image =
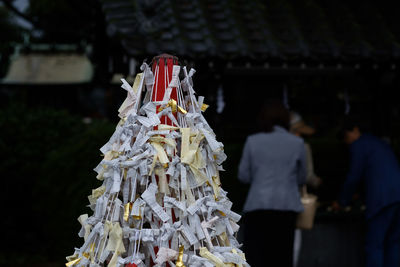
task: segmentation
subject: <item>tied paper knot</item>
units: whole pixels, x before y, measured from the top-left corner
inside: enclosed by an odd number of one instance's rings
[[[176,100],[172,99],[170,99],[165,106],[160,107],[158,110],[160,112],[169,107],[171,107],[171,111],[174,113],[176,113],[178,111],[183,114],[187,114],[187,111],[177,104]]]
[[[210,236],[207,228],[211,228],[212,226],[219,218],[220,217],[216,216],[214,217],[208,221],[205,221],[201,222],[201,226],[203,230],[208,244],[211,250],[213,248],[213,244],[212,244]]]
[[[113,267],[115,267],[118,259],[118,256],[126,251],[122,240],[122,235],[123,233],[121,228],[118,222],[115,222],[112,226],[112,228],[109,234],[109,239],[106,250],[110,251],[114,251],[114,253],[108,265],[108,266]]]
[[[177,257],[179,262],[180,253],[172,249],[165,247],[160,247],[158,252],[157,253],[157,257],[155,261],[155,263],[162,265],[165,261],[166,262],[177,259]],[[182,261],[183,259],[183,251],[182,253]],[[178,266],[177,264],[176,266]]]
[[[118,116],[122,119],[126,117],[128,115],[129,111],[133,110],[133,108],[136,104],[137,100],[136,94],[141,83],[143,75],[143,73],[139,73],[136,77],[132,88],[125,79],[121,79],[122,83],[123,83],[121,87],[127,91],[128,92],[127,97],[121,106],[118,110],[119,114]]]

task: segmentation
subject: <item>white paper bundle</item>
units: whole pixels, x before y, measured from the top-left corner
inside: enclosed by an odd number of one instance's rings
[[[80,215],[79,220],[82,226],[79,236],[84,237],[84,244],[67,258],[67,266],[244,266],[248,265],[235,237],[238,227],[239,215],[229,209],[232,205],[221,186],[219,179],[219,171],[223,169],[220,163],[227,158],[223,151],[223,144],[217,141],[214,133],[202,115],[205,106],[203,97],[195,98],[192,77],[196,71],[183,69],[184,80],[179,80],[180,66],[174,66],[172,77],[164,90],[165,94],[162,101],[152,102],[151,97],[156,83],[152,71],[145,62],[131,87],[124,79],[122,87],[128,91],[128,96],[119,110],[121,120],[108,143],[101,148],[104,158],[94,170],[98,173],[97,179],[103,181],[103,185],[93,191],[89,198],[93,215]],[[178,99],[171,99],[171,90],[177,90]],[[170,125],[165,124],[165,118],[169,118]]]

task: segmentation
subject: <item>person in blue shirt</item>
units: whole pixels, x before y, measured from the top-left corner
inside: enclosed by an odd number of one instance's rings
[[[365,188],[366,214],[367,227],[366,236],[366,267],[400,267],[400,168],[396,156],[388,144],[373,135],[361,132],[358,122],[350,120],[345,123],[343,130],[344,142],[350,146],[350,158],[351,162],[350,169],[348,173],[339,198],[339,203],[334,203],[334,208],[338,209],[339,205],[344,206],[348,206],[359,184],[363,184]]]

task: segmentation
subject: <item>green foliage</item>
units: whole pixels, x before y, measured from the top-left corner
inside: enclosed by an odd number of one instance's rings
[[[43,108],[31,110],[22,105],[11,105],[0,112],[0,127],[1,131],[0,144],[1,157],[0,162],[0,172],[4,181],[2,197],[3,203],[9,203],[5,211],[8,216],[3,220],[4,228],[12,231],[5,233],[4,240],[11,240],[6,245],[3,241],[0,257],[0,263],[15,262],[15,256],[12,260],[4,255],[19,255],[18,259],[24,263],[24,258],[31,263],[35,261],[52,260],[63,261],[63,257],[72,253],[74,247],[79,246],[82,241],[77,235],[81,225],[75,220],[80,214],[89,212],[87,196],[91,193],[91,189],[99,186],[100,182],[95,179],[96,173],[92,170],[101,160],[99,148],[109,139],[115,128],[110,122],[103,120],[95,120],[89,124],[84,124],[81,118],[67,112]]]

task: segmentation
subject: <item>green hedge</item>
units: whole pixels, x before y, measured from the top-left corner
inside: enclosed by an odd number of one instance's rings
[[[82,118],[64,111],[41,108],[30,109],[23,105],[13,104],[0,111],[0,127],[1,131],[0,140],[0,172],[3,178],[2,189],[3,210],[5,214],[2,224],[5,231],[2,244],[0,255],[0,264],[32,264],[47,261],[63,261],[63,257],[72,253],[74,247],[80,246],[82,241],[77,235],[80,226],[76,219],[82,213],[89,212],[87,196],[91,193],[92,188],[99,186],[100,182],[95,179],[96,173],[92,170],[101,160],[99,148],[110,138],[116,126],[105,120],[94,120],[88,124],[83,123]]]

